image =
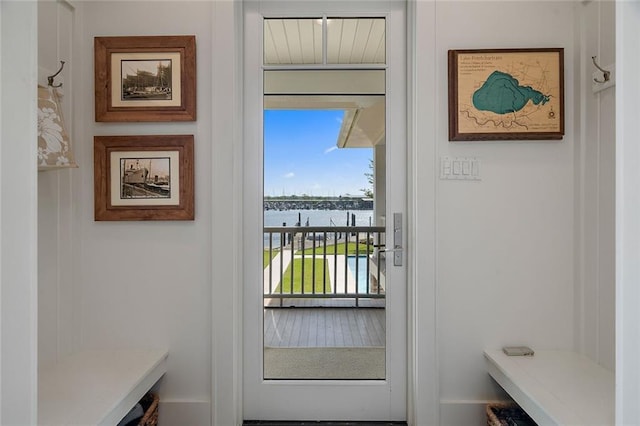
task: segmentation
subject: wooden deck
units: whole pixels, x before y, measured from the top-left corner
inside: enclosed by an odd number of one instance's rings
[[[385,309],[375,308],[320,308],[316,307],[304,308],[270,308],[264,309],[264,341],[265,347],[384,347],[386,338]]]

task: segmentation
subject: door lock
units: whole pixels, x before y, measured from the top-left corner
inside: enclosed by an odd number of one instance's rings
[[[393,266],[402,266],[403,262],[403,240],[402,217],[402,213],[393,213],[393,249],[391,250],[393,253]]]

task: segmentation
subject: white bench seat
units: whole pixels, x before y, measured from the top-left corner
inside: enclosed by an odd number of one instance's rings
[[[505,355],[501,350],[487,350],[484,354],[487,361],[488,372],[539,425],[576,425],[583,426],[596,425],[600,426],[614,425],[615,409],[615,388],[614,373],[577,353],[569,351],[535,351],[535,355],[531,357],[521,356],[517,357]]]
[[[166,371],[166,360],[169,353],[165,350],[103,350],[81,352],[64,358],[54,364],[40,369],[38,382],[38,425],[105,425],[114,426],[133,408],[142,397],[162,376]]]

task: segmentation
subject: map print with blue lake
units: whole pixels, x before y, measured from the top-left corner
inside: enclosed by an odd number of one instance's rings
[[[472,103],[475,108],[482,111],[488,111],[500,114],[514,113],[522,110],[530,100],[534,105],[545,104],[549,101],[550,97],[528,86],[520,86],[518,80],[506,73],[499,71],[494,71],[480,88],[473,94]]]
[[[559,115],[561,110],[560,100],[559,59],[558,54],[551,54],[523,52],[506,54],[498,53],[467,53],[458,55],[458,126],[460,131],[466,133],[557,132],[561,130]]]

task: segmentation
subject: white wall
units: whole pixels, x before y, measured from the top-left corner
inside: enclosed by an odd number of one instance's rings
[[[582,347],[607,364],[607,299],[599,303],[606,315],[593,320],[590,304],[574,298],[587,293],[574,287],[580,269],[573,266],[578,252],[574,243],[577,225],[575,196],[576,156],[588,139],[580,138],[575,123],[579,123],[576,61],[585,59],[576,48],[575,6],[574,2],[476,2],[416,2],[417,29],[416,52],[426,52],[416,58],[417,88],[416,116],[415,131],[417,142],[411,163],[416,167],[412,216],[416,223],[416,264],[417,294],[415,334],[418,359],[412,368],[423,396],[440,392],[440,424],[483,424],[482,406],[486,400],[505,397],[485,373],[482,349],[520,342],[539,349]],[[82,22],[76,64],[78,109],[74,112],[79,168],[72,178],[75,199],[73,252],[77,252],[73,296],[73,325],[78,347],[169,346],[169,372],[161,384],[165,425],[179,418],[187,424],[208,424],[212,353],[217,374],[217,424],[226,425],[237,398],[237,378],[232,374],[239,351],[232,330],[238,315],[232,302],[238,298],[235,256],[223,247],[242,232],[231,223],[242,194],[233,193],[238,157],[232,126],[221,117],[233,118],[233,96],[238,88],[233,64],[219,68],[225,58],[233,62],[237,27],[228,22],[234,14],[231,2],[82,2]],[[561,142],[447,142],[447,49],[469,48],[564,46],[566,134]],[[198,75],[198,122],[189,123],[94,123],[93,118],[93,37],[100,35],[137,35],[195,34],[197,39]],[[93,222],[93,193],[92,141],[93,135],[194,133],[196,142],[196,220],[192,222]],[[440,156],[476,156],[482,161],[480,182],[435,181]],[[585,315],[599,325],[599,337],[582,332],[588,328],[575,324]],[[428,368],[438,356],[438,384],[431,383]],[[435,418],[419,400],[421,418]],[[41,221],[58,220],[41,212]],[[589,295],[595,303],[597,290],[592,286]],[[44,341],[61,341],[59,337],[43,336]],[[437,342],[430,333],[436,326]],[[429,247],[436,237],[435,253]],[[217,340],[212,352],[211,335]]]
[[[436,294],[436,202],[437,151],[436,142],[441,131],[437,124],[436,113],[442,101],[437,95],[439,85],[435,77],[439,72],[436,59],[440,54],[436,48],[437,35],[435,26],[436,16],[436,2],[413,2],[408,4],[409,27],[408,56],[410,75],[408,93],[415,93],[415,97],[410,100],[408,123],[409,127],[408,167],[409,171],[408,193],[416,195],[408,197],[408,219],[409,228],[407,245],[409,277],[415,284],[408,287],[409,307],[408,318],[415,317],[415,323],[409,322],[408,328],[410,347],[408,353],[413,355],[413,362],[408,365],[408,372],[413,381],[410,385],[408,408],[408,424],[439,424],[439,378],[437,341]]]
[[[577,64],[583,73],[577,87],[578,127],[580,136],[575,146],[576,182],[576,221],[576,348],[589,357],[610,370],[615,369],[615,166],[615,88],[611,87],[597,93],[592,92],[592,72],[597,71],[593,64],[591,57],[596,55],[599,65],[605,68],[615,63],[615,3],[610,1],[595,1],[581,4],[577,14],[580,26],[577,36],[581,46]]]
[[[200,1],[116,2],[95,1],[83,3],[83,31],[79,37],[81,53],[79,87],[83,115],[75,117],[83,123],[77,140],[83,145],[78,160],[84,166],[78,171],[77,190],[79,209],[77,221],[80,230],[76,243],[81,248],[76,265],[79,271],[75,307],[79,326],[80,346],[84,348],[165,347],[169,349],[168,370],[159,387],[163,423],[170,424],[175,418],[186,424],[209,424],[211,391],[212,279],[212,146],[225,142],[212,136],[212,31],[213,3]],[[94,96],[93,77],[93,37],[101,36],[166,35],[171,34],[192,34],[196,36],[197,54],[197,122],[180,123],[95,123],[93,115]],[[94,135],[130,135],[135,134],[193,134],[195,138],[195,198],[196,212],[194,221],[136,222],[94,222],[92,145]],[[214,202],[228,205],[228,197]],[[226,241],[217,241],[215,245],[226,245]],[[219,223],[218,227],[227,227],[228,223]]]
[[[55,362],[59,356],[71,353],[77,345],[75,319],[73,306],[74,294],[74,258],[77,254],[74,250],[74,234],[77,230],[75,208],[76,191],[74,177],[79,171],[74,169],[65,169],[38,172],[38,362],[40,366]],[[74,87],[75,77],[74,72],[79,65],[79,58],[74,57],[74,42],[79,32],[76,7],[81,7],[79,3],[73,4],[65,0],[55,2],[49,1],[38,2],[38,83],[46,87],[48,76],[57,72],[61,60],[66,62],[61,73],[56,76],[54,84],[63,84],[57,89],[62,98],[62,105],[65,122],[70,139],[82,151],[83,145],[77,138],[75,116],[77,112]],[[88,168],[91,164],[83,163],[81,167]]]
[[[36,76],[37,66],[37,17],[36,4],[32,2],[2,1],[0,8],[0,241],[0,425],[31,425],[36,423],[37,411],[37,267],[37,183],[36,176],[37,102]]]
[[[481,162],[481,181],[436,181],[436,310],[440,406],[440,421],[442,425],[483,424],[482,406],[486,401],[504,396],[486,373],[482,352],[486,348],[498,348],[507,344],[529,344],[535,349],[572,348],[574,343],[573,322],[574,299],[573,246],[574,209],[573,202],[574,170],[573,153],[575,141],[573,100],[575,75],[574,6],[573,2],[476,2],[435,2],[435,19],[418,25],[434,25],[433,45],[427,30],[424,42],[417,40],[417,53],[435,49],[435,91],[431,93],[419,92],[418,107],[428,109],[435,97],[435,130],[423,127],[418,134],[418,144],[436,144],[435,158],[430,158],[428,149],[418,153],[417,164],[431,163],[443,156],[478,157]],[[565,135],[563,141],[493,142],[448,142],[447,49],[538,47],[565,48]],[[418,84],[430,85],[429,81],[421,81],[422,72],[428,79],[433,63],[418,58]],[[430,189],[417,186],[417,199],[430,197]],[[434,7],[427,2],[417,2],[418,11]],[[430,206],[426,203],[424,214],[418,209],[417,218],[428,215]]]
[[[616,90],[616,105],[618,113],[616,120],[617,137],[616,204],[616,344],[616,425],[636,424],[640,415],[640,329],[640,310],[640,288],[637,284],[640,280],[640,205],[640,147],[638,143],[638,134],[640,134],[640,121],[638,115],[637,100],[640,96],[640,61],[638,55],[640,48],[638,29],[640,25],[640,2],[636,1],[620,2],[616,5],[616,32],[617,44],[616,48],[618,79]]]
[[[242,263],[239,247],[242,234],[241,223],[241,202],[242,150],[242,112],[240,98],[243,83],[242,66],[242,5],[240,1],[230,1],[219,1],[214,3],[212,73],[213,78],[212,97],[217,100],[213,104],[212,124],[216,142],[212,148],[212,183],[214,200],[228,200],[228,202],[213,202],[211,221],[215,225],[213,231],[212,266],[213,271],[212,292],[213,347],[212,351],[213,379],[213,425],[232,425],[242,418],[242,336],[236,331],[241,329],[242,308],[239,304],[242,292]]]

